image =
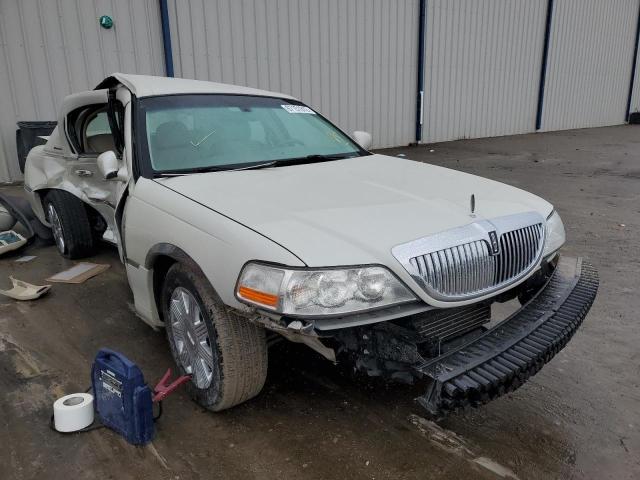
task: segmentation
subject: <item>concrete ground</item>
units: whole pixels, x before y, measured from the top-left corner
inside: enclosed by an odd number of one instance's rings
[[[518,391],[464,415],[453,416],[437,424],[425,420],[422,410],[411,401],[419,392],[417,388],[348,380],[339,370],[303,347],[280,343],[271,349],[269,375],[263,393],[248,403],[218,415],[201,410],[181,392],[167,400],[154,443],[144,448],[133,447],[107,429],[65,436],[49,430],[48,423],[53,400],[63,394],[83,390],[89,385],[91,361],[99,347],[107,346],[125,353],[142,367],[150,383],[172,364],[164,333],[147,327],[133,313],[131,294],[115,250],[106,246],[92,261],[110,263],[111,269],[81,285],[56,284],[47,296],[37,301],[20,303],[0,298],[0,477],[4,479],[111,478],[115,479],[284,478],[516,478],[525,479],[572,478],[625,479],[640,478],[640,332],[637,313],[640,309],[640,128],[635,126],[616,127],[454,142],[423,147],[396,149],[389,152],[489,177],[533,192],[550,200],[563,216],[568,234],[567,254],[588,256],[601,272],[601,290],[592,311],[571,342],[555,359]],[[52,247],[31,247],[23,253],[37,255],[31,263],[17,264],[14,256],[0,260],[0,287],[6,287],[8,274],[36,283],[73,263],[58,256]]]

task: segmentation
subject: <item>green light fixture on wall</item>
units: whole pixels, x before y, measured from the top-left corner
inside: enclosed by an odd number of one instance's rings
[[[114,23],[112,18],[108,15],[104,15],[99,18],[99,22],[100,26],[106,29],[110,29],[112,28]]]

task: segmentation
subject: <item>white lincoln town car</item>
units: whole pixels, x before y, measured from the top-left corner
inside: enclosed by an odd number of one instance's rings
[[[598,289],[597,271],[585,260],[560,256],[566,233],[561,218],[550,203],[525,191],[473,175],[405,159],[370,153],[371,135],[360,130],[347,135],[312,108],[287,95],[238,86],[190,80],[113,73],[93,90],[70,95],[64,101],[56,128],[45,144],[32,149],[26,162],[25,188],[35,214],[51,229],[59,253],[69,258],[89,257],[103,240],[117,246],[139,316],[152,326],[165,328],[170,349],[181,373],[191,375],[189,391],[198,404],[217,412],[257,396],[265,382],[268,358],[267,339],[274,335],[307,345],[330,361],[347,365],[357,372],[400,382],[422,382],[425,392],[416,400],[434,416],[483,403],[521,386],[566,344],[586,316]],[[492,304],[517,299],[521,303],[508,318],[492,321]]]

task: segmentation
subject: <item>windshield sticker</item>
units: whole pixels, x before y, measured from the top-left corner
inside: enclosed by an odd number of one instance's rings
[[[296,113],[311,114],[315,115],[315,112],[308,107],[299,105],[294,105],[289,104],[285,105],[281,105],[281,107],[287,111],[289,113]]]

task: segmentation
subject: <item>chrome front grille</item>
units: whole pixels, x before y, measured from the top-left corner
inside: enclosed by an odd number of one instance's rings
[[[410,263],[414,266],[430,289],[442,296],[449,297],[472,295],[499,288],[509,283],[535,263],[543,240],[543,229],[541,223],[517,230],[504,233],[499,240],[500,252],[492,256],[489,243],[483,239],[429,253],[410,259]]]
[[[413,258],[410,261],[431,290],[435,291],[444,296],[473,293],[489,288],[494,284],[496,259],[490,255],[488,245],[483,239],[462,245],[445,249]]]
[[[483,220],[472,224],[393,248],[393,253],[431,297],[444,301],[457,301],[482,296],[501,289],[517,281],[533,270],[538,263],[543,250],[545,237],[544,222],[540,214],[532,213],[500,218],[489,221]]]
[[[495,280],[495,284],[500,285],[506,283],[519,276],[521,272],[526,271],[536,260],[539,252],[542,248],[544,242],[543,229],[542,224],[537,224],[517,230],[504,233],[500,239],[500,255],[496,256]]]

